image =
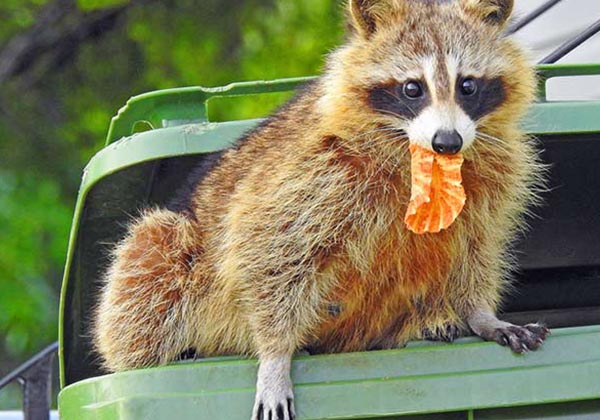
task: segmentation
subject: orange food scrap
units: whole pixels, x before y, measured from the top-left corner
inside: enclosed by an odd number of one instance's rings
[[[409,148],[411,155],[411,197],[405,217],[405,223],[411,231],[418,234],[429,233],[436,233],[450,226],[455,220],[464,207],[466,196],[462,185],[461,168],[464,159],[461,154],[451,155],[442,155],[416,145],[411,144]]]

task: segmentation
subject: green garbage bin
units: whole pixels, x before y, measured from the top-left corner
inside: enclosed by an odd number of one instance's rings
[[[518,274],[517,292],[506,301],[504,317],[517,322],[544,320],[554,329],[546,345],[537,352],[518,356],[505,348],[469,336],[451,344],[422,342],[411,343],[404,349],[330,355],[297,356],[291,373],[295,386],[298,419],[368,419],[379,418],[430,419],[600,419],[600,244],[600,164],[600,101],[547,102],[543,97],[547,78],[575,75],[600,74],[600,65],[540,65],[542,99],[534,106],[527,120],[527,130],[541,139],[543,158],[551,164],[551,187],[544,197],[546,203],[531,220],[532,230],[517,244],[522,271]],[[106,147],[93,157],[84,172],[73,222],[61,298],[60,331],[60,368],[62,389],[59,396],[60,417],[65,420],[108,419],[249,419],[253,402],[256,360],[237,358],[218,358],[179,362],[169,366],[103,375],[90,341],[89,325],[110,248],[124,233],[126,222],[141,209],[149,205],[165,205],[191,168],[230,145],[260,120],[209,122],[206,102],[213,97],[255,94],[290,90],[308,79],[291,79],[268,82],[241,83],[210,89],[196,87],[158,91],[132,98],[111,121]],[[150,130],[133,133],[142,127]]]

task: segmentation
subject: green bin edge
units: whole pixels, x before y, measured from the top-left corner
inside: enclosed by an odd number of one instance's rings
[[[472,337],[462,339],[452,344],[414,342],[404,349],[296,357],[293,363],[292,378],[295,385],[296,407],[299,420],[376,418],[414,414],[441,413],[600,399],[600,326],[556,329],[540,350],[523,355],[514,354],[507,348]],[[119,373],[84,380],[66,387],[59,395],[59,411],[61,420],[143,419],[147,420],[168,418],[204,420],[213,419],[248,419],[252,410],[257,362],[251,359],[215,358]]]
[[[261,120],[232,121],[220,123],[207,122],[207,102],[211,97],[252,94],[289,90],[313,78],[298,78],[265,82],[249,82],[233,84],[220,88],[205,88],[197,87],[163,90],[133,97],[112,120],[106,146],[91,159],[84,172],[77,200],[71,229],[60,302],[59,327],[59,352],[61,384],[64,384],[63,355],[63,310],[69,271],[78,231],[78,223],[88,192],[101,179],[117,171],[145,161],[189,154],[209,153],[220,150],[230,145],[245,132],[255,126]],[[575,133],[600,133],[600,101],[547,102],[543,99],[534,105],[525,123],[526,130],[533,135]],[[600,64],[590,64],[564,65],[539,65],[541,95],[545,95],[545,83],[549,79],[557,76],[600,75]],[[141,133],[132,134],[135,121],[147,122],[155,129]],[[88,382],[83,381],[67,388],[61,393],[60,404],[65,404],[69,394],[66,390]],[[170,126],[168,121],[191,122],[195,123]],[[179,107],[161,107],[171,102]],[[188,107],[196,105],[199,110],[192,112]],[[193,94],[193,100],[183,99]],[[143,117],[146,112],[149,118]],[[202,92],[199,98],[198,91]],[[331,358],[342,357],[338,355]]]

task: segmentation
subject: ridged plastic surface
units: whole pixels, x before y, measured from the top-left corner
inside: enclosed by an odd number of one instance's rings
[[[315,356],[299,356],[294,361],[292,375],[295,386],[298,420],[319,419],[362,419],[433,413],[453,413],[451,418],[470,419],[511,418],[524,419],[537,418],[524,416],[494,417],[494,408],[523,406],[598,399],[600,394],[600,326],[554,330],[543,349],[520,356],[494,343],[485,343],[471,337],[452,344],[434,344],[417,342],[404,349]],[[115,374],[86,380],[65,388],[60,395],[60,412],[62,420],[141,419],[177,419],[184,420],[245,419],[250,417],[253,402],[256,365],[254,360],[207,360]],[[558,414],[565,408],[558,403],[554,415],[540,418],[577,419],[574,406],[565,417]],[[596,418],[600,418],[600,400],[582,406],[588,414],[593,407]],[[537,408],[531,408],[527,413],[534,413]],[[553,411],[545,408],[547,414]]]

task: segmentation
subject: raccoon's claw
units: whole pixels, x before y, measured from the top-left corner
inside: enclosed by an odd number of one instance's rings
[[[469,317],[467,321],[473,332],[485,340],[490,341],[494,341],[504,346],[509,346],[515,353],[524,353],[530,350],[536,350],[542,345],[546,337],[551,332],[543,325],[535,323],[522,326],[514,325],[504,321],[498,320],[496,316],[490,311],[482,310],[475,310]]]
[[[259,399],[258,400],[258,394],[253,413],[252,420],[295,420],[295,414],[293,398],[289,397],[284,401],[280,401],[276,403],[273,400],[269,403]]]
[[[438,328],[431,329],[427,328],[422,330],[422,338],[426,340],[435,341],[439,341],[452,342],[461,336],[461,328],[454,324],[446,324],[445,326]]]
[[[546,337],[550,332],[545,326],[538,324],[528,324],[524,326],[509,325],[505,327],[497,328],[494,332],[493,340],[501,345],[510,347],[513,352],[520,353],[525,353],[529,351],[538,349],[543,343]]]
[[[293,389],[290,377],[291,355],[281,356],[261,359],[257,381],[256,397],[252,416],[252,420],[295,420],[295,415]]]

